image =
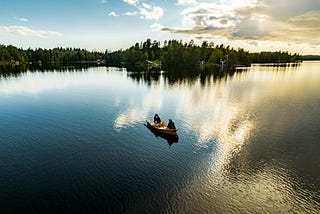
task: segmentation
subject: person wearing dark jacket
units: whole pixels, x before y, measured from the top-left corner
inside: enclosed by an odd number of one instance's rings
[[[155,114],[154,118],[154,122],[156,125],[160,125],[161,121],[161,120],[158,114]]]
[[[170,119],[169,118],[169,122],[167,126],[169,129],[176,129],[174,122]]]

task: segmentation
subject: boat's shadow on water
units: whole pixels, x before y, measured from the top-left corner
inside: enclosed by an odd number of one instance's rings
[[[169,145],[170,148],[172,144],[177,143],[178,143],[179,139],[179,136],[176,134],[173,135],[161,133],[156,131],[149,126],[145,124],[144,124],[146,128],[148,128],[150,132],[152,132],[155,136],[156,138],[160,138],[159,137],[164,139],[167,140],[168,145]]]

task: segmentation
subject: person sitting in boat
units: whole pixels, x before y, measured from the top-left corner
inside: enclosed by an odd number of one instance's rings
[[[169,129],[176,129],[174,122],[170,119],[169,118],[169,122],[167,126]]]
[[[161,120],[158,114],[155,114],[154,118],[154,122],[155,126],[160,126],[161,124]]]

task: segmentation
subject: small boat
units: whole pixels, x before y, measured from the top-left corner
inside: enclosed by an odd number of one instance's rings
[[[155,123],[149,120],[146,120],[147,124],[147,128],[148,127],[155,131],[156,132],[168,135],[176,135],[176,133],[178,129],[169,129],[164,122],[161,122],[160,126],[156,126]]]
[[[156,137],[158,138],[159,137],[164,139],[167,140],[169,146],[170,148],[172,144],[177,143],[178,143],[179,139],[178,134],[166,134],[156,131],[157,130],[153,128],[153,126],[145,124],[146,128],[148,128],[155,136]]]

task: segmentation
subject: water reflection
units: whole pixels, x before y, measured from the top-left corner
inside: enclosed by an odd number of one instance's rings
[[[208,166],[201,176],[194,178],[193,184],[186,187],[180,194],[187,197],[180,200],[191,200],[195,204],[200,204],[194,209],[184,211],[191,212],[200,208],[203,212],[214,210],[219,213],[228,211],[233,212],[231,204],[238,208],[237,212],[244,212],[248,209],[263,213],[277,210],[282,212],[303,211],[302,205],[308,207],[314,212],[320,207],[316,196],[310,201],[310,192],[316,195],[318,191],[315,187],[302,188],[299,179],[305,178],[306,174],[297,172],[309,164],[305,160],[304,167],[300,168],[297,159],[302,151],[297,152],[296,147],[312,146],[317,137],[310,142],[303,141],[295,143],[301,137],[297,133],[302,129],[301,122],[306,120],[299,116],[303,111],[306,116],[311,114],[299,107],[311,102],[319,101],[319,96],[315,97],[314,93],[319,82],[319,74],[311,73],[306,76],[304,72],[310,72],[312,68],[305,68],[297,66],[276,68],[253,66],[249,72],[236,72],[233,77],[219,82],[206,81],[205,87],[200,87],[201,83],[194,84],[191,88],[182,87],[184,97],[180,101],[179,112],[188,122],[186,129],[195,130],[199,146],[215,144],[217,149],[213,151],[208,159],[204,164]],[[214,202],[220,204],[230,205],[222,208],[204,201]],[[267,201],[271,201],[277,203],[273,207],[268,203],[264,206],[258,206]],[[309,125],[302,136],[310,131],[313,126]],[[310,171],[304,171],[309,175],[315,173],[315,167]],[[194,199],[198,195],[202,195],[202,200]],[[307,180],[317,186],[316,182],[308,178]],[[310,108],[314,111],[311,115],[317,115],[315,108]],[[288,145],[283,148],[284,144],[288,141]],[[296,153],[291,157],[290,152]]]
[[[85,110],[83,114],[75,115],[70,121],[83,117],[82,125],[93,115],[90,125],[83,125],[75,137],[70,134],[70,139],[77,138],[85,139],[90,133],[94,136],[90,142],[104,142],[95,151],[101,151],[101,158],[96,162],[102,166],[96,171],[105,173],[96,187],[101,191],[101,184],[105,184],[107,179],[107,190],[102,192],[101,199],[108,190],[113,191],[120,210],[133,210],[137,204],[142,211],[147,206],[164,208],[159,212],[204,213],[245,213],[249,212],[266,213],[278,212],[283,213],[317,213],[320,206],[319,177],[319,145],[318,145],[320,121],[319,104],[319,64],[306,63],[302,66],[296,65],[283,66],[255,65],[249,68],[238,69],[231,73],[199,73],[185,78],[166,73],[132,73],[121,70],[113,71],[107,69],[72,72],[25,72],[17,78],[6,77],[0,80],[0,95],[15,95],[15,93],[38,93],[45,90],[58,91],[77,91],[66,98],[79,97],[75,106],[80,107],[75,113]],[[179,136],[170,137],[152,133],[170,146],[180,141],[179,146],[174,146],[169,151],[143,142],[151,133],[143,131],[142,123],[154,115],[158,112],[162,118],[172,118],[179,128]],[[88,143],[84,151],[88,151],[88,157],[97,157],[90,152],[96,143]],[[81,104],[85,98],[94,104],[92,108]],[[119,130],[116,134],[108,134],[113,129]],[[70,122],[65,127],[73,127]],[[81,97],[85,91],[87,96]],[[81,130],[89,130],[86,134]],[[123,195],[125,202],[120,200]],[[96,132],[102,126],[101,132]]]
[[[313,188],[302,187],[298,180],[305,175],[301,174],[297,175],[298,163],[286,154],[290,148],[282,149],[283,143],[295,135],[290,129],[300,131],[295,127],[288,128],[292,123],[299,127],[301,122],[297,123],[288,118],[296,118],[299,110],[306,111],[297,106],[305,106],[304,102],[311,96],[311,102],[320,98],[315,93],[318,89],[319,75],[313,72],[311,67],[304,67],[299,64],[288,64],[279,66],[263,65],[254,65],[249,68],[238,69],[229,74],[202,73],[185,78],[171,76],[164,73],[154,79],[146,73],[129,77],[141,84],[146,84],[150,89],[146,94],[158,89],[163,103],[157,112],[164,112],[174,116],[179,126],[182,137],[188,136],[188,141],[195,147],[196,151],[211,151],[207,158],[194,165],[201,169],[175,196],[174,206],[180,207],[182,212],[189,212],[214,210],[218,212],[245,212],[252,209],[262,213],[275,211],[288,212],[295,210],[303,212],[304,208],[299,207],[299,204],[308,207],[313,211],[317,210],[317,197],[309,201],[310,196],[318,191]],[[181,201],[188,201],[194,205],[185,209],[181,206]],[[174,100],[175,105],[165,108],[169,101]],[[312,185],[317,186],[313,180]],[[144,98],[139,102],[144,103]],[[298,120],[303,122],[303,117]],[[270,202],[262,206],[266,201]],[[308,76],[304,72],[309,72]],[[290,112],[295,112],[293,116]]]
[[[0,74],[0,94],[38,94],[45,91],[65,90],[65,89],[79,85],[87,86],[93,83],[95,87],[103,87],[107,84],[112,87],[118,84],[117,82],[122,79],[121,75],[119,78],[120,69],[114,68],[98,67],[89,69],[83,68],[81,69],[71,68],[62,68],[58,69],[41,71],[37,70],[33,71],[29,70],[25,72],[4,73]],[[115,79],[109,79],[105,77],[111,76]]]
[[[127,75],[138,83],[138,84],[142,82],[147,84],[147,85],[151,86],[152,83],[158,82],[161,74],[158,72],[128,72]]]
[[[181,76],[170,73],[155,74],[151,73],[128,73],[128,76],[134,80],[136,84],[147,84],[150,88],[144,95],[141,100],[134,103],[125,110],[118,114],[115,120],[115,128],[121,128],[130,126],[144,120],[152,112],[159,112],[168,111],[174,116],[181,127],[186,133],[192,133],[197,139],[194,145],[200,147],[207,147],[216,143],[217,152],[212,154],[212,165],[214,171],[222,171],[226,169],[232,157],[236,155],[241,149],[250,135],[255,126],[254,117],[246,108],[247,102],[242,101],[234,89],[239,86],[229,84],[242,75],[247,75],[248,68],[242,69],[224,73],[204,73],[204,72],[189,76]],[[171,100],[170,96],[174,96],[176,105],[174,108],[166,109],[162,106],[166,105],[167,100]],[[255,102],[258,94],[250,95],[252,101]],[[247,97],[246,90],[240,97]],[[169,96],[166,91],[171,91]],[[243,84],[235,82],[235,84]]]
[[[72,63],[74,64],[67,65],[61,66],[63,65],[56,65],[54,64],[46,66],[40,66],[36,64],[32,64],[8,65],[0,65],[0,77],[3,77],[18,76],[23,73],[27,71],[40,72],[38,71],[45,72],[51,71],[60,72],[68,72],[73,71],[86,70],[86,71],[91,67],[99,67],[94,63]]]
[[[16,76],[7,76],[0,81],[0,92],[6,94],[14,94],[21,93],[36,94],[46,90],[60,90],[65,88],[69,85],[69,80],[64,77],[66,76],[62,76],[54,72],[50,74],[42,72],[32,72],[28,71],[23,73],[15,74]],[[69,72],[68,75],[69,77]]]
[[[146,118],[146,113],[142,111],[139,109],[130,109],[125,112],[119,113],[114,122],[114,127],[118,130],[120,131],[122,128],[126,128],[134,125],[141,122],[142,121]]]
[[[201,83],[205,84],[205,81],[212,78],[214,81],[218,81],[224,78],[233,76],[236,71],[244,71],[249,68],[234,68],[236,69],[213,70],[208,70],[208,69],[200,71],[189,70],[179,70],[168,72],[162,71],[161,73],[157,72],[127,72],[128,77],[134,80],[139,84],[141,83],[146,84],[149,86],[159,82],[162,76],[164,78],[165,84],[170,85],[188,83],[190,86],[200,79]]]
[[[0,65],[0,78],[2,77],[13,76],[17,76],[21,73],[27,71],[27,66],[25,65],[14,66],[6,65]]]
[[[123,110],[120,110],[116,117],[114,121],[114,127],[119,131],[124,128],[132,127],[134,125],[141,123],[146,120],[149,115],[155,115],[149,112],[159,112],[163,104],[163,90],[160,86],[160,88],[155,88],[151,89],[143,95],[142,101],[135,97],[128,97],[129,101],[125,99],[118,98],[115,105],[120,107],[124,103],[129,106]]]

